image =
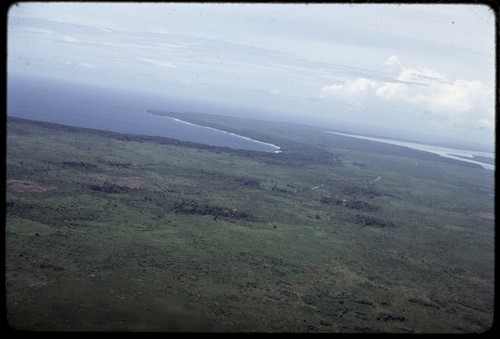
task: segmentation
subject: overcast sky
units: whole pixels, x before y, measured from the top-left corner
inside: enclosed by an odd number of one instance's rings
[[[486,5],[462,5],[306,4],[140,3],[21,3],[10,8],[8,20],[8,73],[34,74],[193,98],[206,99],[251,107],[256,109],[283,112],[280,117],[334,126],[336,120],[446,136],[472,143],[493,145],[495,129],[495,13]]]

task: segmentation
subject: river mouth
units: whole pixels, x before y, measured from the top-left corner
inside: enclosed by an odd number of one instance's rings
[[[431,145],[417,143],[415,142],[405,142],[382,138],[369,137],[360,135],[351,134],[329,131],[326,132],[343,136],[378,142],[406,147],[439,155],[440,156],[465,162],[477,164],[486,169],[491,170],[495,170],[495,156],[493,153],[479,152],[455,149]]]

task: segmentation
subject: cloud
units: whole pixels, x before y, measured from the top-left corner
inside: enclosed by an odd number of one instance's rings
[[[68,42],[79,42],[79,40],[71,36],[67,35],[59,35],[58,38],[63,41]]]
[[[83,68],[90,69],[94,69],[95,67],[94,65],[84,62],[76,63],[70,60],[66,60],[63,64],[66,66],[70,66],[72,67],[77,66]]]
[[[452,81],[448,80],[444,75],[430,68],[404,67],[394,54],[385,62],[385,66],[394,74],[393,81],[379,81],[366,78],[359,78],[339,84],[324,86],[320,91],[320,99],[349,107],[353,110],[365,110],[375,107],[389,107],[393,111],[417,114],[426,113],[435,119],[447,121],[452,124],[478,128],[494,129],[494,94],[493,90],[480,81],[459,79]]]
[[[49,34],[53,34],[54,32],[50,30],[37,28],[35,27],[26,27],[25,30],[32,32],[38,33]]]
[[[393,72],[398,71],[400,70],[402,66],[397,57],[398,56],[393,55],[385,62],[385,66],[391,71]]]
[[[93,69],[96,68],[92,65],[88,63],[82,62],[77,65],[80,67],[89,69]]]
[[[173,64],[169,62],[165,61],[155,60],[143,58],[136,58],[136,60],[137,60],[153,64],[161,67],[170,68],[175,68],[177,67]]]
[[[79,42],[79,40],[72,36],[64,34],[60,34],[55,32],[51,30],[34,27],[26,27],[25,30],[29,32],[36,33],[38,37],[39,37],[67,42]]]

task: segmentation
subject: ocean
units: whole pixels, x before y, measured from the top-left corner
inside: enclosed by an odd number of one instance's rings
[[[280,147],[241,136],[212,128],[186,123],[177,119],[147,113],[147,109],[163,109],[184,111],[187,107],[196,110],[194,106],[175,98],[161,98],[150,96],[146,94],[108,88],[97,88],[93,86],[50,79],[21,76],[10,76],[8,80],[7,95],[7,115],[27,119],[116,132],[139,135],[157,136],[228,148],[278,153]]]

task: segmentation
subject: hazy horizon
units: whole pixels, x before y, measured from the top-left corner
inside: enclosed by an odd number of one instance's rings
[[[161,95],[212,102],[262,112],[258,117],[334,128],[340,123],[370,130],[392,131],[484,147],[494,148],[495,120],[495,13],[485,5],[277,4],[159,3],[20,3],[11,7],[8,16],[8,74],[24,74],[62,79]]]

